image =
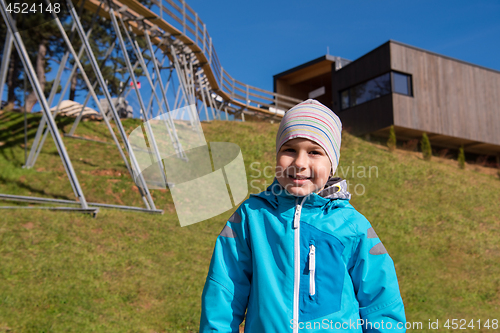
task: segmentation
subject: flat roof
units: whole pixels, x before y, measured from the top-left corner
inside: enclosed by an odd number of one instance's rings
[[[422,52],[443,58],[461,63],[467,65],[486,70],[499,74],[500,74],[500,71],[482,66],[468,62],[455,58],[444,55],[434,52],[430,51],[420,48],[407,44],[397,41],[391,39],[386,42],[371,50],[365,54],[349,63],[344,66],[345,67],[352,63],[357,61],[368,55],[379,48],[380,48],[387,44],[392,43],[409,48]]]
[[[326,54],[328,55],[325,55],[305,63],[297,66],[293,68],[277,74],[273,76],[276,79],[287,75],[312,65],[320,63],[324,61],[329,62],[331,63],[337,61],[338,57],[330,55]]]
[[[500,71],[479,65],[451,57],[427,50],[407,44],[391,39],[386,42],[371,50],[358,58],[345,64],[341,67],[345,67],[354,62],[368,55],[379,48],[389,43],[393,43],[409,48],[419,51],[464,64],[475,67],[490,71],[496,73],[500,74]],[[337,61],[340,59],[345,59],[327,54],[325,55],[282,72],[272,76],[275,79],[277,79],[311,66],[323,62],[328,62],[332,63]]]

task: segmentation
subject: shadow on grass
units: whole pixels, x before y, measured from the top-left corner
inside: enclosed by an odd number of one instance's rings
[[[0,150],[0,154],[4,156],[6,160],[10,160],[18,164],[24,164],[24,161],[19,161],[18,156],[11,150],[18,147],[24,148],[25,140],[25,134],[24,130],[25,126],[24,121],[24,113],[12,112],[7,112],[0,114],[0,142],[3,143]],[[30,150],[42,117],[41,113],[31,114],[26,114],[27,118],[27,132],[28,150]],[[64,131],[64,127],[73,123],[75,118],[62,117],[56,118],[56,124],[59,130]],[[51,135],[49,140],[53,141]]]
[[[84,128],[84,132],[90,132],[100,138],[99,139],[99,140],[104,141],[108,140],[111,144],[113,141],[113,139],[108,129],[103,120],[102,125],[102,127],[101,125],[98,129],[92,122],[81,122],[79,126],[83,127]],[[121,140],[119,133],[115,129],[111,128],[114,130],[115,136]],[[109,119],[110,124],[114,124],[114,120]]]
[[[52,194],[45,189],[41,189],[35,188],[22,182],[22,181],[7,179],[4,177],[0,175],[0,184],[8,185],[13,184],[18,188],[26,190],[32,193],[39,194],[45,197],[56,199],[70,200],[74,200],[74,198],[71,198],[65,195],[56,194]],[[6,193],[4,194],[8,194],[10,193]],[[14,195],[18,195],[20,194],[16,194]]]
[[[94,167],[99,167],[99,165],[92,163],[86,160],[83,160],[79,161],[80,163]]]
[[[21,144],[24,144],[24,113],[18,113],[10,112],[8,113],[4,113],[0,115],[0,123],[6,123],[6,125],[2,126],[2,130],[0,133],[0,140],[5,142],[4,147],[9,147]],[[27,114],[28,141],[34,138],[39,124],[41,120],[41,114]],[[57,118],[56,125],[60,129],[72,122],[70,118]]]

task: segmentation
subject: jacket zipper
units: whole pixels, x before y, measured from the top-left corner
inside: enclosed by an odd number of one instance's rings
[[[298,333],[298,328],[299,324],[298,320],[299,314],[299,301],[300,279],[300,221],[302,205],[308,197],[306,195],[299,205],[299,198],[296,199],[296,208],[294,216],[293,225],[294,230],[295,228],[294,239],[294,291],[293,314],[293,321],[295,324],[293,327],[293,333]]]
[[[315,252],[315,247],[312,243],[309,248],[310,249],[309,256],[309,267],[310,285],[309,292],[311,296],[314,296],[316,292],[315,291],[315,270],[316,265]]]

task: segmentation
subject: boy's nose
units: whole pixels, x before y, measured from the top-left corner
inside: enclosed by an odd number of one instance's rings
[[[308,162],[308,159],[307,152],[299,151],[294,161],[294,163],[297,167],[302,168],[306,167]]]

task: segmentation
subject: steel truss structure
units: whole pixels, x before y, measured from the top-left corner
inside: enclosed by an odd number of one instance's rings
[[[70,81],[66,82],[59,99],[51,110],[64,70],[71,59],[75,62],[68,77],[77,72],[85,82],[88,92],[80,112],[67,136],[77,138],[75,131],[82,118],[84,109],[92,99],[108,129],[115,145],[132,177],[134,170],[141,170],[121,122],[116,103],[123,99],[133,99],[138,105],[150,145],[162,174],[164,184],[168,184],[160,152],[148,121],[161,115],[170,114],[162,119],[178,158],[187,159],[177,134],[174,118],[189,121],[194,131],[200,131],[195,123],[203,111],[206,120],[239,117],[244,121],[245,114],[261,118],[281,118],[285,110],[301,101],[244,84],[231,77],[221,66],[205,25],[184,0],[152,0],[153,4],[149,9],[136,0],[81,0],[77,6],[82,6],[95,14],[92,24],[96,24],[97,18],[104,18],[111,21],[116,36],[103,59],[98,60],[89,42],[93,30],[84,31],[77,11],[70,0],[66,0],[72,21],[71,31],[78,35],[81,45],[78,51],[74,49],[73,44],[57,15],[53,12],[53,19],[64,38],[66,52],[60,61],[52,90],[47,101],[44,95],[20,34],[6,6],[5,0],[0,0],[0,9],[3,20],[8,28],[0,72],[0,97],[2,95],[13,45],[22,61],[28,78],[42,109],[43,115],[24,167],[29,168],[34,166],[49,132],[54,141],[65,168],[77,201],[48,199],[0,194],[0,199],[39,203],[55,203],[81,206],[79,208],[63,207],[51,207],[60,210],[75,210],[97,214],[98,206],[156,213],[162,213],[155,206],[145,179],[140,175],[134,179],[146,208],[87,202],[54,120],[58,113]],[[102,74],[101,69],[113,51],[120,52],[125,63],[123,70],[128,76],[118,96],[113,99]],[[103,93],[110,111],[104,110],[96,92],[98,86]],[[139,87],[139,79],[144,80],[151,89],[141,94]],[[90,63],[93,76],[88,75],[84,69],[83,58]],[[197,115],[182,107],[195,104]],[[112,128],[109,117],[114,121],[118,130],[118,138]],[[146,46],[143,50],[137,40],[141,38]],[[133,54],[136,60],[133,64],[128,54]],[[89,76],[96,78],[94,82],[90,81]],[[183,109],[181,115],[175,112]],[[142,74],[138,75],[138,68]]]

